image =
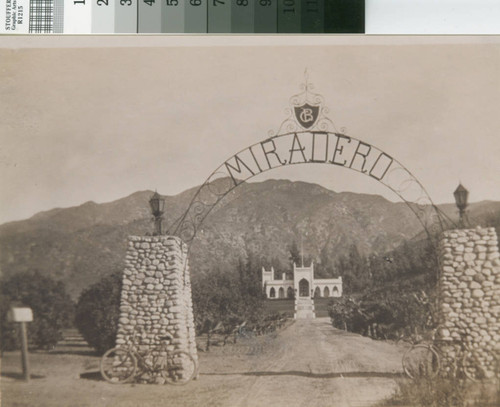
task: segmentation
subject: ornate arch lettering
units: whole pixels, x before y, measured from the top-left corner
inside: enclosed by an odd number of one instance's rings
[[[220,165],[199,188],[182,217],[172,224],[167,233],[179,236],[185,242],[189,244],[194,238],[206,217],[228,193],[245,181],[262,173],[285,166],[304,164],[318,164],[345,168],[361,173],[382,184],[396,194],[414,213],[426,232],[430,235],[430,226],[437,223],[443,228],[444,217],[434,204],[424,187],[410,171],[392,156],[374,145],[337,131],[332,121],[325,115],[329,112],[325,106],[321,95],[312,92],[312,87],[306,79],[306,83],[302,85],[302,92],[290,98],[290,106],[286,111],[288,116],[282,123],[276,133],[271,132],[267,138],[236,153]]]

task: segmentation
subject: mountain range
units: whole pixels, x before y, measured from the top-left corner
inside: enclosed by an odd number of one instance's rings
[[[354,244],[362,255],[385,253],[396,248],[405,241],[422,238],[422,226],[405,203],[393,203],[380,196],[345,192],[335,192],[315,184],[282,180],[268,180],[263,182],[243,183],[221,202],[207,218],[192,245],[189,258],[193,279],[200,273],[209,273],[215,269],[230,272],[250,253],[258,254],[264,261],[272,259],[289,266],[289,247],[294,242],[300,247],[302,242],[304,254],[316,260],[324,247],[334,259],[346,254]],[[123,268],[128,235],[142,235],[152,232],[152,218],[148,202],[153,191],[139,191],[116,201],[99,204],[90,201],[75,207],[40,212],[26,220],[11,222],[0,225],[0,271],[3,277],[26,270],[38,270],[64,282],[72,297],[77,298],[81,291],[104,276]],[[500,220],[500,202],[484,201],[469,205],[469,218],[475,223],[487,226]],[[193,188],[174,196],[165,196],[165,225],[170,225],[184,212],[197,189]],[[452,203],[438,206],[449,218],[456,218],[456,207]]]

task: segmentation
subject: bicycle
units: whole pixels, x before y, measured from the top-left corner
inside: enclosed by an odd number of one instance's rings
[[[474,382],[491,379],[499,379],[499,359],[495,354],[483,348],[480,353],[474,348],[466,336],[462,336],[462,340],[437,340],[436,343],[446,346],[455,345],[459,347],[459,352],[454,362],[454,372],[458,371],[463,374],[466,378]],[[490,368],[486,367],[490,363]]]
[[[167,348],[168,344],[173,338],[170,334],[156,337],[160,340],[160,345],[155,349],[150,349],[141,352],[137,349],[136,336],[135,331],[131,341],[126,347],[117,347],[110,349],[102,356],[100,366],[101,373],[104,379],[112,384],[127,383],[146,374],[150,374],[153,377],[160,375],[167,383],[177,385],[183,385],[187,383],[197,375],[198,367],[196,362],[193,357],[189,353],[182,351],[169,352]]]
[[[406,340],[401,340],[409,343],[410,347],[404,354],[402,360],[403,371],[408,377],[414,379],[414,378],[426,376],[432,378],[438,374],[441,369],[440,357],[437,350],[432,344],[428,342],[420,336]]]
[[[415,343],[404,353],[402,361],[403,369],[406,375],[411,378],[426,376],[433,379],[442,369],[441,354],[445,355],[440,349],[440,347],[451,346],[458,347],[458,352],[451,366],[451,374],[455,377],[461,374],[471,381],[476,381],[494,378],[498,378],[499,374],[499,360],[497,356],[486,350],[482,349],[483,357],[480,357],[469,341],[467,336],[463,335],[461,340],[449,339],[436,339],[435,335],[436,329],[431,343],[419,342]],[[484,365],[488,362],[493,365],[493,372]]]

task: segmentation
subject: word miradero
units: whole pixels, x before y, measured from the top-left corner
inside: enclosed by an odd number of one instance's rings
[[[370,176],[381,182],[395,160],[390,155],[369,144],[343,134],[317,131],[290,133],[273,137],[262,142],[255,144],[236,154],[225,162],[221,167],[231,178],[235,186],[257,174],[282,166],[309,163],[320,163],[336,165],[352,169]]]

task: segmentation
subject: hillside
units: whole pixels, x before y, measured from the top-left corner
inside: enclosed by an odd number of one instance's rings
[[[404,203],[392,203],[379,196],[350,193],[337,193],[314,184],[281,180],[269,180],[264,182],[243,184],[207,218],[191,249],[190,261],[193,277],[217,268],[226,271],[233,270],[239,259],[251,253],[261,256],[263,264],[270,261],[281,263],[284,268],[288,267],[288,246],[295,240],[299,245],[302,235],[306,254],[317,260],[322,248],[326,248],[333,258],[343,256],[352,245],[356,245],[361,254],[381,254],[420,234],[422,230],[416,218]],[[76,207],[41,212],[26,220],[7,223],[0,226],[0,269],[3,276],[25,270],[37,269],[65,282],[71,295],[76,298],[82,290],[102,277],[122,268],[128,235],[143,235],[153,229],[148,201],[153,191],[141,191],[116,201],[100,204],[88,202]],[[500,224],[500,202],[481,202],[471,205],[469,218],[476,223]],[[196,189],[194,188],[175,196],[166,196],[165,226],[171,224],[187,206]],[[455,205],[444,205],[440,208],[451,217],[456,218]]]

